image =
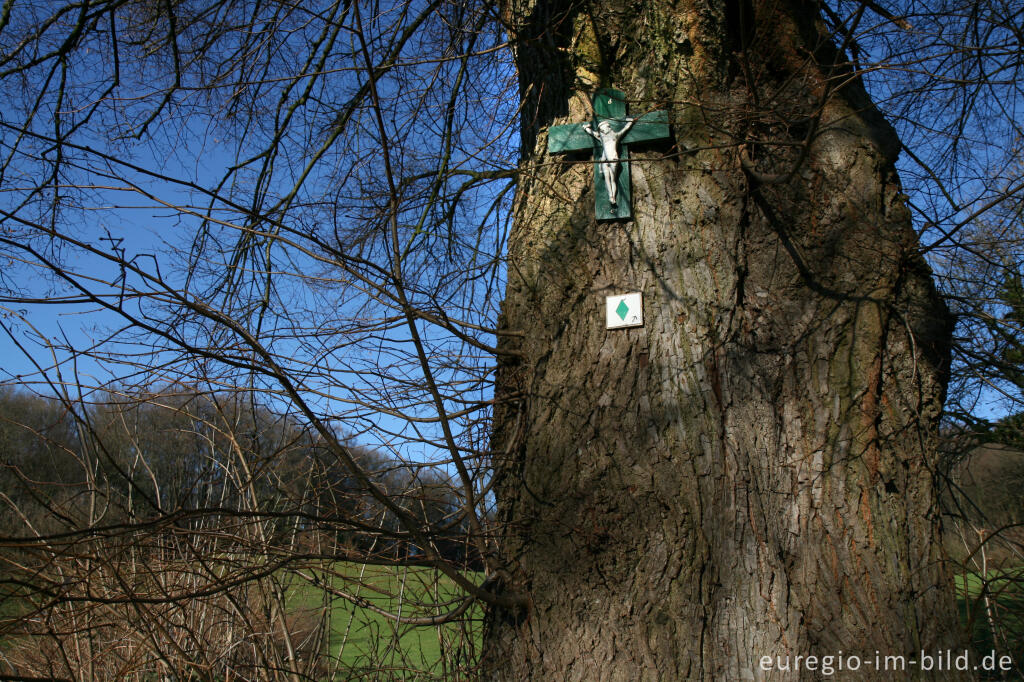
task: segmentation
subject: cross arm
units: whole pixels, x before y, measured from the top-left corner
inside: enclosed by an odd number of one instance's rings
[[[548,132],[548,153],[555,153],[571,151],[588,150],[592,149],[594,145],[594,140],[589,134],[585,132],[581,124],[568,124],[551,126]]]
[[[668,112],[661,110],[648,113],[636,118],[635,123],[622,140],[622,144],[627,144],[667,138],[669,137]]]

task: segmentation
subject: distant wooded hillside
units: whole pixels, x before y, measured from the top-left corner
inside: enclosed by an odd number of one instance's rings
[[[7,388],[0,390],[0,534],[8,537],[61,535],[92,527],[128,528],[148,523],[173,526],[177,531],[209,528],[235,516],[279,517],[281,532],[330,537],[330,545],[365,550],[371,546],[381,555],[416,558],[420,551],[405,540],[392,513],[386,512],[310,428],[242,395],[201,393],[182,389],[145,396],[106,395],[87,404],[67,402]],[[449,482],[347,440],[346,448],[378,485],[400,497],[406,509],[437,527],[451,527],[437,542],[445,555],[465,560]]]

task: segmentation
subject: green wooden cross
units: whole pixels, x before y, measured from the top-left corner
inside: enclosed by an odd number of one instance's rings
[[[548,152],[555,153],[593,149],[595,162],[595,210],[598,221],[631,218],[631,190],[627,144],[669,138],[668,115],[666,111],[655,111],[632,120],[626,118],[626,102],[624,93],[610,88],[601,88],[593,97],[595,120],[588,124],[572,124],[552,126],[548,134]],[[615,195],[616,201],[612,203],[606,176],[614,177],[616,188]],[[609,159],[606,150],[619,157]],[[612,175],[617,163],[619,172]],[[606,122],[610,125],[602,126]]]

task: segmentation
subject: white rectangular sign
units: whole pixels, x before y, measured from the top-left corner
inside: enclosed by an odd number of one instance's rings
[[[643,326],[642,293],[636,292],[606,297],[606,328],[611,329]]]

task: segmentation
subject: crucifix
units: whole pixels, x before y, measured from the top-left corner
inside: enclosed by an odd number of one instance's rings
[[[611,220],[631,217],[631,191],[627,144],[669,138],[668,115],[666,111],[654,111],[634,119],[626,117],[626,102],[624,93],[610,88],[602,88],[597,91],[593,99],[595,118],[591,123],[551,126],[548,136],[548,152],[555,153],[592,149],[595,161],[595,212],[598,220]]]

